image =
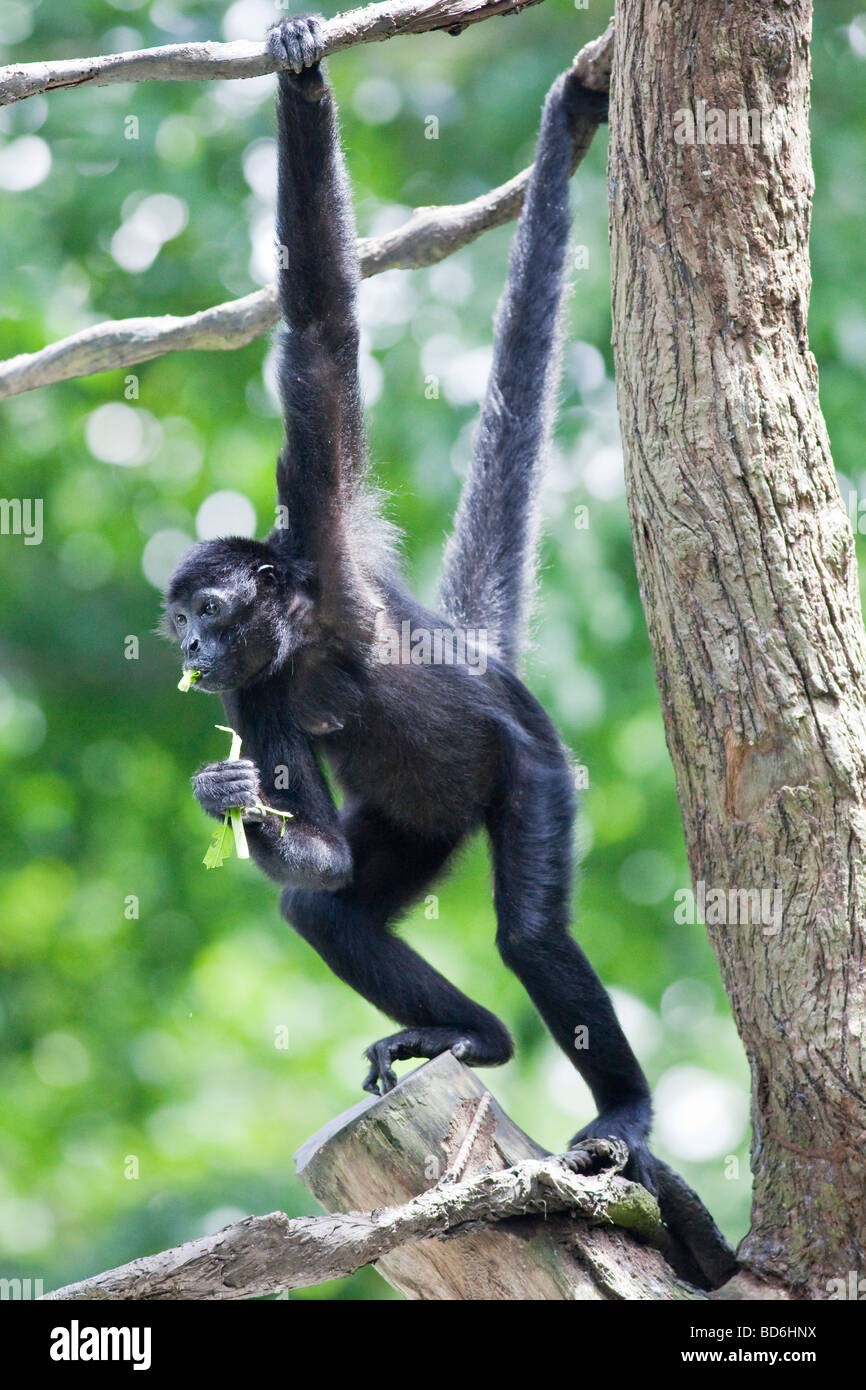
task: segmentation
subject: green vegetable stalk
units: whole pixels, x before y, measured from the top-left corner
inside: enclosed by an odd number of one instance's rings
[[[178,683],[178,690],[184,693],[188,692],[193,685],[201,678],[201,672],[193,669],[187,669],[183,671],[181,679]]]
[[[236,851],[239,859],[250,859],[250,854],[243,824],[243,812],[241,808],[232,808],[226,812],[224,820],[219,826],[203,859],[204,866],[209,869],[220,867],[231,852],[231,836],[233,836]],[[230,761],[240,758],[242,739],[232,728],[217,725],[215,727],[231,735],[232,740],[229,756]],[[281,834],[285,834],[286,820],[293,818],[290,812],[276,810],[257,801],[255,809],[279,816],[282,821]]]
[[[230,820],[237,855],[239,859],[249,859],[250,855],[243,824],[242,812],[240,808],[228,810],[227,816]],[[229,761],[239,760],[242,741],[240,736],[233,730],[226,726],[214,726],[222,731],[230,734],[232,738],[231,748],[228,757]]]

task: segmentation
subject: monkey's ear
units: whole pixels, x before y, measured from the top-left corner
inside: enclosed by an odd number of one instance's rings
[[[264,587],[275,587],[277,583],[277,576],[274,566],[270,564],[263,564],[256,569],[256,580]]]
[[[289,604],[289,616],[296,621],[303,622],[311,612],[314,606],[312,598],[308,595],[300,591],[296,591],[293,595]]]

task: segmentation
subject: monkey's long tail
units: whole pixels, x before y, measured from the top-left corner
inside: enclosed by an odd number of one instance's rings
[[[446,546],[440,592],[441,606],[456,625],[484,629],[488,648],[513,667],[522,647],[533,590],[538,531],[536,502],[545,451],[549,439],[559,375],[559,321],[565,283],[565,263],[570,229],[568,185],[577,145],[588,145],[596,126],[606,118],[607,98],[584,88],[573,72],[560,76],[549,90],[544,106],[534,166],[512,247],[507,282],[497,310],[493,365],[482,409],[473,461],[459,503],[453,532]]]

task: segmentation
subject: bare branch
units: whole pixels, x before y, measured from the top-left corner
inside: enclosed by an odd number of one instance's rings
[[[179,349],[219,350],[240,348],[261,335],[278,321],[276,289],[270,286],[237,300],[218,305],[186,317],[170,315],[132,318],[96,324],[34,353],[19,355],[0,364],[0,400],[48,384],[143,362]]]
[[[14,65],[0,69],[0,106],[57,88],[149,81],[193,81],[257,77],[277,70],[263,42],[236,41],[177,44],[106,56]],[[324,23],[324,51],[326,56],[357,45],[381,41],[405,34],[418,34],[440,29],[454,32],[490,17],[515,13],[541,0],[387,0],[339,15]]]
[[[52,383],[136,364],[178,350],[232,350],[245,346],[275,325],[279,318],[275,287],[271,286],[189,316],[142,317],[99,323],[33,353],[19,355],[0,364],[0,400]],[[359,238],[358,250],[363,278],[394,268],[420,268],[438,262],[479,237],[482,233],[517,217],[531,171],[529,167],[504,184],[463,204],[418,208],[402,226],[380,238]],[[587,44],[576,57],[574,66],[583,82],[597,90],[607,90],[613,39],[612,23],[601,37]],[[577,168],[589,147],[595,127],[581,122],[575,133],[573,168]]]
[[[497,1222],[513,1216],[546,1215],[555,1211],[568,1211],[597,1223],[620,1226],[653,1243],[660,1229],[656,1202],[644,1189],[621,1178],[616,1171],[623,1159],[614,1142],[599,1141],[609,1167],[597,1174],[576,1176],[560,1158],[534,1159],[457,1184],[441,1183],[400,1206],[369,1213],[353,1213],[291,1219],[281,1212],[245,1218],[221,1231],[43,1295],[46,1300],[191,1300],[234,1300],[250,1298],[345,1277],[402,1245],[446,1234],[470,1222]]]

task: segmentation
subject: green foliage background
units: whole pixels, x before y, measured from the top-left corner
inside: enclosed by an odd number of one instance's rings
[[[2,573],[0,1003],[0,1276],[42,1278],[47,1288],[192,1237],[250,1211],[315,1209],[292,1173],[291,1151],[321,1124],[359,1099],[363,1046],[391,1027],[336,980],[278,916],[275,888],[237,861],[210,875],[200,865],[210,828],[190,797],[189,773],[224,750],[217,702],[177,694],[178,658],[155,634],[160,595],[142,574],[142,548],[156,531],[193,531],[197,508],[215,489],[237,488],[254,502],[262,535],[272,520],[273,462],[281,431],[262,380],[267,342],[235,352],[175,354],[137,368],[140,410],[162,441],[140,467],[114,467],[89,452],[84,426],[95,407],[124,400],[123,371],[43,389],[6,402],[0,420],[3,495],[45,499],[44,543],[0,537]],[[592,472],[591,445],[613,446],[604,138],[599,138],[575,182],[576,241],[590,250],[570,308],[569,347],[549,490],[540,609],[528,675],[587,774],[578,932],[603,978],[625,996],[625,1018],[654,1082],[721,1099],[733,1126],[712,1157],[690,1162],[663,1131],[656,1146],[696,1185],[733,1239],[744,1232],[748,1210],[747,1068],[702,928],[674,925],[673,892],[689,882],[617,467]],[[36,131],[52,150],[52,173],[34,188],[0,194],[1,356],[32,350],[104,317],[191,312],[250,290],[250,223],[264,211],[244,176],[244,151],[272,134],[272,93],[228,106],[216,84],[157,84],[56,92],[2,112],[2,146]],[[577,49],[605,26],[607,7],[549,0],[514,19],[486,22],[455,40],[441,34],[354,50],[332,61],[362,235],[401,206],[461,201],[508,177],[530,159],[542,94]],[[438,331],[456,335],[464,353],[489,344],[491,316],[503,281],[511,229],[499,230],[457,256],[448,281],[424,271],[395,278],[415,307],[367,326],[384,389],[370,411],[371,447],[393,516],[405,533],[408,572],[429,597],[470,437],[474,407],[425,396],[424,344]],[[866,31],[849,4],[820,5],[814,43],[814,288],[810,327],[842,490],[861,492],[866,315],[862,306]],[[468,851],[440,893],[438,921],[415,911],[404,929],[437,966],[507,1019],[519,1042],[516,1060],[488,1078],[517,1121],[553,1149],[591,1115],[591,1103],[496,956],[486,853],[481,843]],[[3,63],[222,36],[223,4],[85,0],[64,7],[0,0]],[[190,222],[140,274],[121,270],[109,250],[127,199],[164,191],[186,201]],[[374,1271],[297,1296],[354,1299],[391,1296]],[[262,4],[246,6],[255,38],[273,13]],[[427,114],[440,115],[439,140],[424,139]],[[129,115],[139,117],[139,139],[125,139]],[[139,659],[125,658],[129,635],[139,638]],[[575,508],[585,506],[589,528],[575,527]]]

